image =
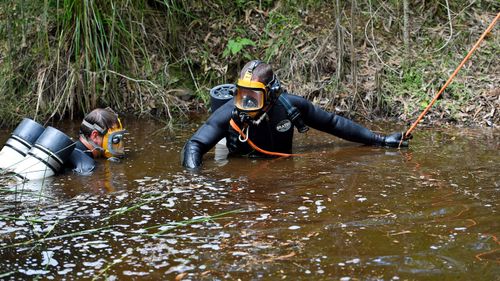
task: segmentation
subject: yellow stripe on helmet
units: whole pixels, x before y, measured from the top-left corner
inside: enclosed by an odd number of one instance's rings
[[[265,84],[262,83],[257,81],[252,81],[245,79],[239,79],[237,82],[237,86],[248,88],[251,88],[262,89],[266,92],[266,88]]]

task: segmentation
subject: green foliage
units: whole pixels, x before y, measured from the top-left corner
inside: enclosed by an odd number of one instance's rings
[[[424,72],[429,63],[425,61],[421,61],[412,65],[407,65],[401,69],[401,77],[395,72],[387,72],[386,79],[383,84],[383,88],[385,95],[385,99],[389,107],[399,107],[398,103],[404,102],[408,100],[416,98],[418,102],[413,102],[406,105],[410,111],[420,110],[426,107],[431,98],[426,88],[425,82],[427,79]]]
[[[399,77],[395,72],[390,72],[387,77],[388,82],[388,86],[395,88],[389,88],[394,94],[401,95],[416,95],[420,96],[425,95],[425,91],[423,88],[424,75],[423,70],[425,69],[417,65],[413,66],[410,66],[406,68],[402,69],[402,77]]]
[[[198,101],[208,102],[208,89],[217,84],[231,82],[246,61],[257,58],[271,63],[288,89],[333,104],[395,115],[403,111],[412,114],[427,104],[436,90],[456,66],[478,35],[486,17],[496,14],[499,6],[489,1],[450,1],[450,10],[440,1],[421,1],[411,6],[411,54],[404,54],[401,46],[402,22],[402,1],[357,1],[353,20],[349,1],[341,1],[340,14],[336,13],[335,1],[311,0],[241,0],[233,1],[211,0],[155,0],[141,1],[53,0],[37,1],[14,0],[0,2],[0,125],[17,123],[20,118],[26,116],[48,119],[79,116],[97,106],[111,106],[117,109],[131,108],[138,113],[154,113],[172,118],[186,108],[176,95],[182,89],[195,94]],[[487,73],[481,82],[493,84],[496,78],[491,72],[498,60],[492,60],[499,51],[498,36],[489,36],[471,59],[479,61],[470,66],[471,71]],[[475,90],[470,84],[457,81],[449,86],[444,97],[449,103],[441,102],[438,106],[459,107],[471,101]],[[453,33],[449,33],[448,14],[452,10]],[[338,68],[348,75],[336,76]],[[349,95],[353,89],[357,89],[355,95]],[[339,15],[340,27],[335,26]]]
[[[241,0],[235,0],[236,7],[241,10],[245,9],[246,8],[251,5],[255,5],[255,1]]]
[[[473,94],[471,90],[465,86],[465,84],[459,82],[453,83],[453,82],[447,87],[446,92],[449,93],[450,97],[453,101],[456,101],[458,106],[463,106],[473,98]]]
[[[415,94],[420,95],[425,94],[422,92],[424,92],[422,88],[423,84],[423,69],[418,67],[410,67],[404,70],[403,71],[403,76],[401,81],[401,85],[402,91],[405,94]]]
[[[228,57],[237,55],[241,53],[241,55],[247,59],[251,59],[250,53],[243,48],[250,46],[255,46],[255,42],[247,38],[242,38],[238,37],[235,39],[230,39],[227,44],[226,48],[223,53],[223,57],[226,58]]]
[[[386,99],[391,107],[398,107],[403,103],[406,108],[411,112],[418,112],[425,109],[449,77],[449,73],[432,71],[433,67],[432,62],[424,60],[420,60],[411,65],[407,65],[401,69],[402,77],[398,76],[396,72],[389,72],[386,77],[386,81],[384,81],[384,91],[386,94]],[[472,99],[473,95],[471,89],[467,88],[461,81],[452,81],[448,86],[440,98],[435,102],[434,107],[445,107],[449,112],[451,119],[458,113],[460,108],[464,107]],[[453,60],[449,57],[447,62],[443,64],[448,68],[448,63]],[[449,69],[453,69],[453,65],[450,63]]]
[[[278,53],[285,55],[291,51],[294,46],[293,41],[294,41],[293,34],[294,30],[300,26],[300,22],[298,18],[292,15],[286,15],[279,12],[272,12],[269,14],[269,18],[266,25],[264,29],[264,33],[266,36],[261,44],[269,47],[265,49],[264,60],[269,61],[273,59]]]

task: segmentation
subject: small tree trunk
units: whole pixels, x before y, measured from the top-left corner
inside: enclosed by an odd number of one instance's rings
[[[342,64],[343,56],[343,35],[340,22],[341,22],[340,0],[336,0],[336,7],[335,11],[336,15],[336,19],[337,39],[337,78],[338,82],[337,85],[340,85],[340,83],[343,77],[343,62]]]
[[[354,42],[356,33],[356,8],[357,4],[356,0],[353,0],[351,4],[351,36],[350,40],[351,56],[351,73],[354,92],[354,95],[357,96],[357,62],[356,51]]]
[[[409,59],[410,57],[410,43],[409,24],[409,7],[408,0],[403,0],[403,24],[404,22],[403,31],[403,38],[406,58]]]

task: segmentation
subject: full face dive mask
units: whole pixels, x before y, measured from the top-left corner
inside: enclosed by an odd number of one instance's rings
[[[266,111],[268,106],[275,100],[280,91],[281,87],[279,81],[274,74],[272,81],[266,85],[264,83],[257,81],[252,81],[252,77],[254,69],[262,62],[258,61],[254,61],[254,63],[248,68],[243,77],[237,81],[237,87],[235,99],[235,106],[240,116],[247,116],[254,119],[261,113]]]
[[[235,100],[235,106],[241,111],[250,112],[254,112],[259,111],[263,109],[265,103],[267,90],[264,84],[260,82],[254,81],[250,81],[239,79],[237,85],[237,92]]]
[[[91,124],[85,120],[81,123],[85,126],[100,133],[103,137],[102,147],[97,146],[96,144],[89,140],[88,141],[97,149],[101,150],[106,158],[116,157],[119,158],[124,158],[124,144],[123,140],[124,136],[127,131],[123,129],[120,119],[118,117],[118,123],[115,127],[107,129],[102,128],[96,124]]]
[[[123,128],[119,119],[118,120],[119,126],[107,130],[107,132],[104,136],[103,141],[104,154],[106,158],[116,157],[120,158],[124,158],[124,144],[123,139],[126,132]]]

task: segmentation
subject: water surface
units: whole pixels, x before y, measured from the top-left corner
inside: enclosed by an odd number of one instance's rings
[[[77,176],[69,172],[42,182],[32,182],[16,185],[3,181],[0,191],[0,276],[5,280],[30,279],[37,278],[53,280],[81,279],[140,280],[176,279],[193,280],[352,280],[494,280],[500,276],[499,216],[498,212],[500,141],[497,129],[418,128],[409,149],[388,149],[356,145],[313,130],[304,135],[295,134],[295,151],[306,156],[284,159],[257,159],[235,158],[216,160],[213,150],[205,156],[203,169],[198,173],[186,172],[180,165],[179,155],[184,142],[200,124],[167,130],[158,122],[128,118],[124,122],[130,133],[127,137],[128,157],[120,163],[99,160],[97,171],[92,176]],[[385,132],[401,130],[399,126],[384,124],[367,124],[370,128]],[[77,131],[78,123],[66,122],[57,126],[72,136]],[[2,130],[0,140],[3,145],[10,131]]]

